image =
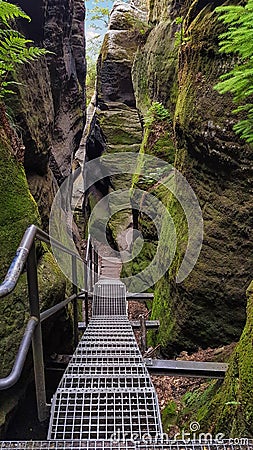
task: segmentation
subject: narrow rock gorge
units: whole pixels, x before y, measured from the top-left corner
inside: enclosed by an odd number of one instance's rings
[[[246,291],[252,279],[252,221],[251,217],[252,201],[252,147],[237,136],[232,127],[240,117],[232,114],[233,102],[229,94],[221,95],[213,89],[221,74],[232,65],[232,56],[219,53],[218,37],[223,28],[214,9],[224,3],[218,0],[210,3],[199,0],[183,2],[155,0],[146,5],[126,4],[117,1],[111,13],[109,27],[103,43],[98,61],[97,93],[98,97],[97,120],[105,139],[107,152],[138,151],[161,158],[176,167],[184,176],[193,188],[201,207],[204,221],[204,238],[200,256],[192,272],[181,284],[176,283],[177,272],[184,255],[189,231],[181,205],[167,193],[160,190],[158,182],[148,186],[149,192],[161,199],[170,211],[176,226],[178,242],[175,258],[169,270],[154,287],[155,296],[152,307],[152,318],[161,320],[159,331],[149,335],[149,343],[154,346],[161,345],[162,354],[173,357],[183,350],[191,352],[201,348],[222,346],[239,340],[243,330],[241,339],[232,358],[231,367],[224,384],[219,391],[219,383],[196,404],[196,417],[206,429],[218,430],[223,427],[227,433],[252,435],[251,424],[252,405],[248,395],[252,385],[244,379],[252,372],[252,365],[249,361],[252,350],[252,343],[245,344],[245,336],[249,337],[252,324],[252,317],[249,296],[247,324],[244,330],[246,315]],[[145,214],[139,214],[139,226],[145,239],[145,244],[141,254],[133,261],[124,265],[123,274],[129,276],[137,273],[152,260],[156,251],[157,236]],[[144,123],[154,102],[160,102],[168,112],[169,121],[154,122],[146,128]],[[224,406],[231,401],[240,405],[234,414],[231,406]],[[121,229],[116,221],[113,227],[115,239]],[[170,233],[164,234],[165,241],[170,239]],[[123,226],[128,226],[132,219],[125,221]],[[210,408],[208,401],[215,395]],[[243,383],[237,392],[237,383]],[[219,408],[219,420],[215,415]],[[123,186],[116,183],[116,189]],[[234,418],[231,424],[231,414]]]
[[[141,148],[143,119],[154,102],[161,102],[170,114],[168,123],[152,124],[144,138],[145,153],[165,159],[180,170],[195,191],[202,210],[204,222],[204,239],[200,257],[189,277],[181,284],[175,284],[176,272],[185,250],[183,243],[187,238],[187,229],[180,206],[166,194],[164,199],[178,227],[179,241],[176,258],[168,272],[155,286],[155,298],[152,309],[152,318],[160,318],[161,324],[158,334],[153,336],[153,342],[162,344],[163,351],[170,356],[185,348],[192,350],[210,345],[217,346],[238,340],[245,322],[245,292],[252,278],[251,269],[252,242],[250,238],[251,222],[250,212],[251,208],[252,148],[235,135],[232,128],[238,117],[231,114],[233,104],[230,95],[222,96],[213,89],[220,75],[230,63],[229,57],[219,53],[217,37],[222,28],[213,9],[223,2],[217,1],[209,5],[200,1],[181,4],[176,1],[164,5],[160,0],[149,4],[148,12],[121,2],[116,3],[111,13],[108,32],[105,36],[98,62],[98,76],[97,87],[98,103],[97,112],[98,122],[106,141],[107,152],[137,151]],[[180,16],[184,21],[184,41],[178,42],[181,25],[175,19]],[[143,218],[139,218],[144,234],[148,226]],[[151,248],[157,237],[152,237],[148,230],[148,240]],[[158,196],[157,187],[150,186],[150,191]],[[128,274],[134,269],[133,264],[125,267]],[[142,261],[139,255],[138,265]]]
[[[0,178],[1,202],[0,238],[1,282],[4,277],[26,227],[33,222],[48,231],[51,206],[57,190],[70,173],[98,157],[130,152],[140,156],[134,175],[103,177],[90,190],[79,209],[83,213],[82,223],[87,222],[93,207],[104,195],[119,190],[143,190],[163,204],[173,220],[177,238],[175,255],[169,268],[150,290],[154,292],[154,302],[147,302],[145,313],[160,321],[159,330],[148,332],[148,347],[159,349],[159,357],[176,358],[183,351],[191,354],[199,349],[218,348],[223,356],[226,344],[234,344],[225,379],[205,382],[197,391],[189,390],[189,396],[171,411],[167,404],[164,415],[167,427],[186,428],[193,420],[198,422],[203,432],[224,433],[226,437],[253,436],[252,374],[253,370],[252,328],[253,324],[252,298],[252,195],[253,161],[252,144],[248,144],[234,132],[233,127],[244,113],[233,114],[234,104],[231,94],[220,95],[214,88],[222,74],[234,65],[235,56],[219,52],[219,37],[225,27],[218,19],[215,7],[228,3],[221,0],[210,2],[203,0],[148,0],[116,1],[110,14],[109,24],[97,61],[96,91],[86,115],[85,76],[86,71],[84,26],[85,10],[82,0],[40,0],[35,3],[27,0],[16,0],[31,17],[31,22],[17,25],[27,37],[51,52],[33,63],[20,66],[15,74],[16,94],[6,100],[6,115],[1,109],[0,138]],[[177,283],[177,275],[185,254],[190,235],[196,235],[198,230],[189,228],[182,206],[171,192],[163,188],[163,172],[152,166],[146,178],[140,176],[144,155],[157,158],[180,171],[194,191],[202,212],[204,232],[200,255],[192,271],[183,282]],[[125,250],[125,232],[136,226],[143,239],[142,251],[134,258],[123,264],[122,277],[130,277],[144,270],[154,258],[159,244],[158,233],[150,217],[143,211],[141,202],[131,208],[127,207],[110,219],[107,230],[111,246],[118,250]],[[0,365],[0,377],[10,372],[28,315],[25,279],[24,273],[14,294],[0,302],[0,353],[4,355]],[[61,301],[70,290],[70,285],[53,259],[50,248],[38,245],[37,253],[42,310]],[[70,311],[66,310],[56,325],[53,321],[45,331],[46,352],[72,352]],[[4,434],[11,416],[28,384],[23,379],[11,392],[0,394],[0,433]],[[157,266],[162,266],[170,250],[171,229],[162,227],[162,251],[158,252]],[[75,223],[70,231],[79,249],[85,243]],[[24,376],[29,373],[31,365],[29,358]]]

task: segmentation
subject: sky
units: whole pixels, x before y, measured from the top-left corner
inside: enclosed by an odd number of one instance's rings
[[[100,1],[96,2],[93,0],[86,0],[85,5],[86,3],[86,17],[85,26],[86,30],[87,48],[87,52],[91,54],[95,52],[88,48],[91,47],[90,42],[94,41],[94,37],[98,35],[98,33],[101,37],[99,40],[102,41],[102,38],[106,32],[107,28],[103,22],[98,20],[92,21],[90,19],[92,14],[90,13],[91,9],[97,6],[104,8],[108,7],[110,11],[115,0],[98,0]],[[98,30],[94,29],[94,25],[101,28],[101,29]]]

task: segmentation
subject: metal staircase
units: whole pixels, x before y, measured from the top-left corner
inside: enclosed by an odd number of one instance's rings
[[[33,353],[36,393],[39,420],[44,421],[48,416],[49,409],[46,403],[41,323],[68,305],[73,304],[74,338],[78,344],[53,398],[47,441],[24,441],[14,442],[0,441],[0,450],[22,449],[31,450],[39,449],[122,450],[253,450],[253,440],[241,441],[223,440],[218,442],[176,441],[164,440],[157,397],[148,372],[150,363],[155,366],[154,361],[144,361],[135,339],[132,326],[127,315],[127,299],[140,297],[145,294],[126,294],[125,285],[118,279],[108,279],[107,275],[112,273],[112,264],[104,263],[100,281],[95,283],[93,290],[92,317],[88,325],[88,300],[93,283],[98,277],[98,255],[88,238],[86,258],[84,261],[75,253],[51,238],[44,232],[32,225],[26,231],[4,281],[0,286],[0,299],[10,294],[15,288],[21,274],[26,267],[29,298],[30,316],[11,372],[7,377],[0,379],[0,390],[10,389],[20,378],[31,342],[33,345]],[[39,298],[35,243],[35,239],[48,243],[53,243],[58,250],[68,255],[71,259],[73,286],[73,293],[69,298],[41,313],[39,307]],[[159,361],[158,371],[189,376],[223,376],[227,368],[220,364],[177,361]],[[85,305],[86,330],[78,343],[78,316],[77,303],[80,299]],[[77,267],[83,270],[85,290],[77,292]]]
[[[92,311],[92,318],[72,358],[53,399],[48,437],[51,440],[99,440],[116,441],[135,440],[140,441],[144,435],[153,438],[162,434],[162,428],[157,397],[149,375],[140,352],[130,323],[127,316],[126,288],[124,284],[116,280],[102,280],[94,285],[94,295]]]

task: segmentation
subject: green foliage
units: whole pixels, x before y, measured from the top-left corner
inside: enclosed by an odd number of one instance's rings
[[[14,82],[7,79],[9,74],[15,71],[17,65],[26,63],[34,60],[48,53],[46,50],[31,46],[32,41],[27,39],[17,31],[11,28],[11,21],[16,18],[24,18],[30,21],[30,18],[17,6],[2,0],[0,0],[0,99],[2,99],[5,95],[10,93],[13,94],[13,88]]]
[[[232,112],[245,114],[245,119],[239,121],[234,127],[235,132],[248,142],[253,142],[253,103],[247,103],[247,99],[253,94],[253,43],[252,39],[253,25],[253,0],[249,0],[245,6],[225,6],[216,8],[216,11],[219,15],[219,19],[228,26],[227,30],[219,36],[220,52],[231,53],[237,56],[237,62],[229,72],[221,76],[220,81],[215,87],[218,92],[222,94],[229,92],[233,94],[233,98],[234,102],[240,105]]]
[[[175,45],[176,47],[180,47],[186,43],[190,40],[190,38],[185,36],[185,34],[183,22],[184,18],[180,16],[175,19],[175,23],[180,26],[180,27],[179,31],[176,31],[175,36]]]
[[[182,24],[183,22],[183,18],[181,17],[177,17],[175,20],[176,24]]]
[[[29,16],[25,13],[17,6],[9,3],[5,1],[1,0],[0,3],[0,18],[3,23],[8,27],[9,27],[9,21],[20,17],[26,19],[30,21],[31,20]]]
[[[145,127],[149,127],[155,122],[171,121],[170,113],[163,105],[162,103],[158,102],[153,102],[146,115],[144,119],[144,120]]]
[[[167,433],[170,431],[170,427],[174,425],[176,423],[177,415],[177,405],[175,401],[171,400],[170,400],[166,406],[162,411],[161,417],[163,426],[164,432]]]
[[[100,5],[100,1],[99,0],[95,0],[94,2],[95,4],[94,8],[91,9],[90,12],[91,15],[90,20],[95,22],[102,22],[103,26],[108,26],[109,16],[109,9],[108,7],[104,7]],[[93,23],[93,28],[96,29],[101,29],[101,26],[98,24]]]
[[[96,81],[96,61],[91,56],[87,55],[86,57],[87,67],[86,86],[86,101],[88,105],[94,93]]]
[[[87,18],[89,25],[87,36],[87,52],[94,60],[99,53],[101,47],[104,34],[108,26],[109,20],[109,14],[110,12],[108,7],[104,5],[104,0],[92,0],[91,3],[93,7],[87,11]]]

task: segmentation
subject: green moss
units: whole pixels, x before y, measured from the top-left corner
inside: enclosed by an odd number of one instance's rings
[[[157,139],[152,147],[152,154],[169,162],[170,164],[174,163],[175,155],[175,145],[171,138],[170,138],[169,134],[166,130],[162,135],[160,135],[158,139]]]
[[[124,145],[127,152],[127,146],[134,145],[140,143],[142,138],[142,134],[137,113],[129,108],[130,109],[121,109],[110,111],[100,111],[98,116],[100,125],[103,130],[106,140],[110,146],[120,145],[124,151]]]
[[[224,382],[212,380],[203,392],[203,388],[192,393],[186,394],[184,398],[184,407],[180,413],[180,422],[197,420],[200,424],[202,431],[207,432],[208,431],[214,434],[223,433],[226,438],[236,438],[245,437],[252,438],[253,434],[253,405],[252,401],[253,383],[253,281],[247,292],[248,297],[247,320],[245,327],[239,342],[234,351],[229,361],[229,368],[225,377]]]
[[[102,64],[107,58],[109,47],[109,38],[107,33],[104,37],[104,38],[100,53],[101,59]]]
[[[113,239],[117,242],[117,238],[120,233],[127,228],[128,225],[131,220],[131,211],[129,210],[122,210],[115,214],[114,214],[110,217],[109,226],[111,230]]]
[[[0,276],[2,280],[19,244],[25,230],[31,223],[38,224],[40,223],[36,204],[29,191],[23,167],[17,163],[12,155],[7,142],[0,130],[0,193],[1,201],[0,224],[0,259],[1,261]]]
[[[1,203],[0,226],[0,254],[1,266],[0,273],[2,281],[19,245],[21,239],[27,227],[32,223],[40,226],[40,220],[36,204],[29,191],[27,182],[23,167],[14,158],[4,132],[0,128],[0,189]],[[5,376],[9,373],[13,364],[29,314],[29,307],[26,278],[26,274],[22,274],[17,285],[12,294],[2,299],[0,303],[0,377]],[[66,282],[60,270],[54,261],[50,252],[44,246],[39,248],[40,257],[38,267],[38,274],[40,298],[40,305],[42,310],[58,302],[64,298]],[[12,408],[16,405],[21,391],[14,388],[8,392],[8,400],[6,404],[6,396],[1,393],[0,404],[0,427]],[[46,337],[49,331],[47,323]]]
[[[153,242],[144,242],[143,247],[140,253],[134,259],[129,262],[123,264],[122,272],[121,273],[121,277],[127,277],[138,274],[139,273],[145,269],[153,258],[156,252],[156,244]]]
[[[135,92],[137,106],[144,117],[153,102],[156,101],[161,102],[170,112],[173,117],[175,104],[175,93],[177,89],[177,57],[178,51],[174,46],[174,32],[171,25],[171,20],[167,20],[165,23],[160,23],[151,30],[144,45],[140,47],[136,54],[132,70],[133,83]]]

